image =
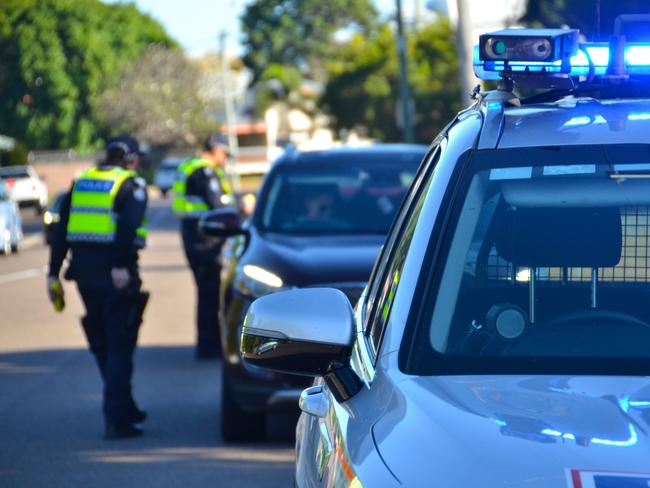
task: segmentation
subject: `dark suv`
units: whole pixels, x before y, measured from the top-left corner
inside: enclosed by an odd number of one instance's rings
[[[223,371],[222,432],[224,439],[231,441],[263,437],[266,412],[296,408],[300,392],[306,385],[304,377],[274,373],[242,363],[239,351],[241,327],[249,305],[258,297],[290,288],[322,286],[334,287],[344,292],[354,304],[366,283],[379,250],[403,198],[426,151],[426,146],[406,145],[374,145],[360,148],[341,148],[311,152],[289,151],[274,163],[260,190],[256,208],[250,219],[242,223],[234,210],[220,209],[203,220],[204,232],[231,236],[223,246],[220,310],[224,364]]]

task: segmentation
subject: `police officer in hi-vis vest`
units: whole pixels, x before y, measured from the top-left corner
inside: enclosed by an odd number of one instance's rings
[[[197,340],[196,355],[197,359],[211,359],[220,357],[221,350],[218,319],[218,305],[220,276],[219,257],[222,242],[207,238],[200,233],[198,227],[198,219],[207,211],[234,203],[231,189],[228,183],[223,169],[229,153],[227,138],[220,134],[215,134],[206,140],[200,157],[189,160],[179,166],[174,187],[174,211],[181,219],[180,228],[185,252],[197,286]]]
[[[105,421],[105,438],[115,439],[139,436],[143,432],[137,425],[145,420],[146,413],[138,408],[132,396],[131,381],[133,370],[133,358],[139,327],[149,294],[141,290],[141,281],[138,269],[138,251],[144,247],[146,238],[145,215],[147,204],[146,183],[133,171],[139,167],[140,152],[138,142],[130,136],[122,136],[107,143],[105,160],[76,178],[61,207],[60,222],[55,229],[52,241],[47,289],[51,299],[60,311],[63,297],[59,274],[69,249],[72,257],[64,277],[76,281],[86,312],[81,322],[104,383],[103,410]]]

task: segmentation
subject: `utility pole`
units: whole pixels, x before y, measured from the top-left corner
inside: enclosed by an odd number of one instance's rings
[[[471,12],[468,4],[468,0],[457,0],[458,18],[457,30],[458,42],[458,49],[460,69],[461,93],[461,102],[464,106],[468,100],[473,87],[477,84],[473,70],[473,50],[471,24]]]
[[[411,111],[411,106],[410,89],[408,79],[406,44],[404,33],[401,0],[396,0],[397,16],[397,42],[400,70],[400,94],[403,124],[404,143],[414,143],[413,119]]]
[[[236,116],[234,108],[234,103],[232,91],[232,84],[230,74],[230,69],[227,56],[226,41],[227,34],[225,30],[222,30],[219,36],[220,44],[221,65],[222,77],[223,96],[226,120],[228,141],[231,155],[226,162],[226,172],[230,178],[234,192],[240,190],[240,180],[239,176],[236,172],[236,165],[239,161],[239,155],[238,144],[235,125],[236,125]]]

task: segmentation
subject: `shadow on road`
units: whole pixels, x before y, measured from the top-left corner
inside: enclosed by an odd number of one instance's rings
[[[134,388],[136,399],[149,413],[143,438],[120,441],[102,441],[101,384],[90,353],[82,349],[56,350],[0,354],[0,486],[181,486],[188,487],[209,485],[222,487],[289,486],[292,478],[293,451],[290,443],[273,443],[226,445],[220,440],[219,423],[220,362],[196,362],[193,347],[142,347],[137,352]]]

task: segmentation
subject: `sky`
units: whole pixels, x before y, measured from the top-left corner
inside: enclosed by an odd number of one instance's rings
[[[139,9],[161,22],[171,36],[177,40],[190,55],[200,55],[210,51],[218,50],[218,34],[224,30],[227,34],[227,48],[229,53],[236,55],[241,53],[239,19],[250,0],[130,0],[137,5]],[[497,15],[503,16],[513,9],[513,5],[522,0],[492,0],[488,2],[481,0],[469,0],[475,19],[489,19]],[[426,9],[427,4],[450,5],[449,13],[454,21],[456,0],[402,0],[405,18],[411,16],[418,5],[422,16],[432,16]],[[395,0],[373,0],[380,12],[385,16],[393,15],[395,10]],[[476,25],[481,31],[491,30],[492,26]],[[103,0],[107,3],[128,3],[123,0]]]
[[[227,44],[229,52],[236,54],[240,52],[239,41],[240,36],[239,19],[244,10],[245,6],[251,0],[129,0],[137,5],[140,10],[150,15],[162,23],[170,35],[178,41],[191,54],[199,54],[218,49],[218,33],[225,30],[227,34]],[[382,13],[388,15],[395,9],[395,0],[374,0],[376,4]],[[411,4],[415,4],[415,0],[403,0],[406,9],[412,9]],[[130,3],[123,0],[104,0],[108,3]],[[420,0],[421,5],[427,0]]]
[[[170,35],[174,38],[190,53],[200,54],[210,51],[215,51],[219,48],[218,39],[219,33],[225,30],[227,34],[227,40],[228,50],[235,53],[239,52],[239,18],[248,0],[133,0],[138,8],[162,23]],[[132,3],[121,0],[104,0],[108,3]]]

